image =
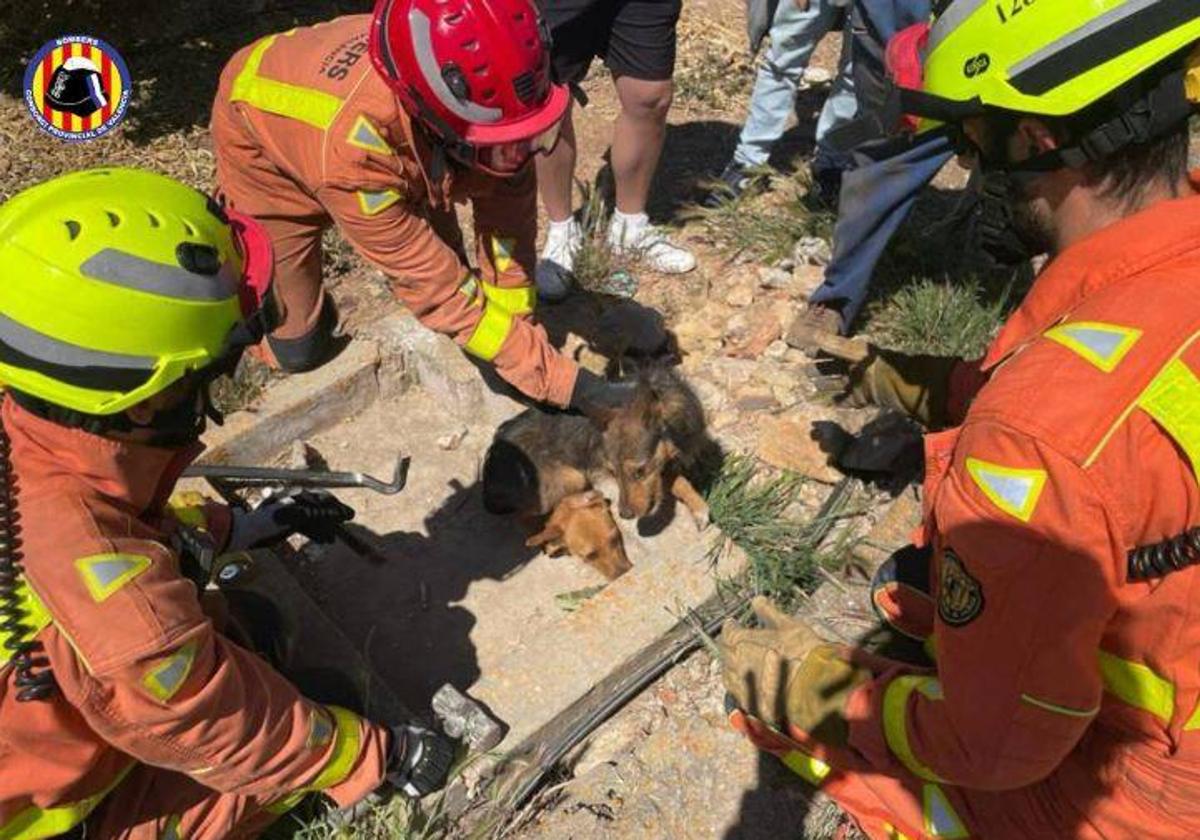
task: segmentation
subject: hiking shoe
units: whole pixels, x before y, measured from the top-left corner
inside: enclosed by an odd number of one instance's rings
[[[746,167],[732,160],[725,168],[719,177],[718,182],[701,200],[701,206],[710,209],[714,209],[725,203],[734,201],[745,193],[755,184],[756,178],[749,173]]]
[[[670,241],[663,229],[648,224],[645,214],[621,219],[618,214],[614,214],[608,233],[609,244],[614,254],[620,256],[629,255],[641,260],[644,265],[654,271],[665,274],[680,274],[692,271],[696,266],[695,256],[688,250]]]
[[[578,222],[572,218],[567,223],[550,225],[544,247],[535,268],[535,280],[538,290],[539,299],[548,302],[560,301],[568,296],[572,288],[574,259],[582,244],[583,238],[582,230]]]
[[[842,319],[840,312],[834,308],[821,303],[810,303],[802,313],[798,315],[787,332],[786,341],[790,346],[804,351],[813,357],[819,350],[819,343],[816,339],[820,335],[841,335]]]

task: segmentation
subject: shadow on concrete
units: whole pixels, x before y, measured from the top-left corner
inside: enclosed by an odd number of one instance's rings
[[[455,482],[448,497],[424,520],[428,535],[403,531],[378,536],[364,527],[351,526],[356,535],[368,542],[387,562],[373,563],[340,544],[323,555],[317,564],[310,564],[301,574],[311,595],[320,601],[323,576],[339,574],[339,564],[354,564],[355,603],[322,604],[379,675],[410,709],[419,714],[427,710],[433,694],[447,682],[465,692],[481,676],[475,647],[470,638],[477,619],[461,604],[473,583],[482,580],[503,580],[518,571],[539,552],[524,545],[525,533],[517,524],[498,519],[484,511],[478,484],[463,486]]]

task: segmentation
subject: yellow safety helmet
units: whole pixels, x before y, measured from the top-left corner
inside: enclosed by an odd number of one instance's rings
[[[114,415],[161,391],[191,372],[229,366],[244,346],[257,340],[268,326],[262,303],[269,289],[272,262],[269,241],[252,220],[227,214],[207,196],[164,176],[136,169],[107,168],[71,173],[34,186],[0,206],[0,386],[12,388],[66,409],[90,415]]]
[[[921,47],[922,92],[935,111],[940,103],[945,114],[967,113],[987,107],[1028,114],[1061,116],[1080,112],[1200,39],[1200,3],[1190,0],[952,0],[937,14]]]

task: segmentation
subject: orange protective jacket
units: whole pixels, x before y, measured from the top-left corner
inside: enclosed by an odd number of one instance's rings
[[[900,665],[877,667],[877,676],[853,694],[847,706],[852,748],[867,762],[859,774],[836,781],[834,795],[854,803],[872,837],[894,837],[888,824],[908,837],[1061,838],[1200,837],[1200,565],[1140,583],[1127,580],[1127,552],[1176,536],[1200,524],[1200,200],[1193,195],[1153,206],[1070,247],[1049,264],[991,347],[981,366],[991,379],[975,396],[962,427],[927,437],[926,528],[934,550],[936,672],[918,672]],[[903,779],[912,810],[888,779]]]
[[[499,374],[525,394],[561,406],[568,405],[578,367],[552,347],[545,332],[529,318],[536,296],[530,280],[536,256],[536,177],[531,165],[510,180],[453,167],[436,183],[429,177],[433,152],[423,132],[418,132],[366,55],[370,15],[356,15],[267,37],[238,52],[223,71],[212,120],[221,186],[236,202],[243,195],[258,205],[249,212],[300,224],[325,225],[331,219],[351,245],[392,279],[394,292],[425,326],[454,338],[470,354],[494,364]],[[478,273],[466,268],[455,243],[438,234],[451,226],[458,237],[451,203],[471,199]]]
[[[343,710],[326,708],[309,701],[262,660],[220,636],[201,610],[195,586],[181,575],[177,559],[167,547],[169,520],[163,505],[181,469],[196,454],[112,441],[40,419],[7,400],[1,416],[10,440],[21,532],[24,577],[32,594],[28,622],[36,628],[59,689],[47,702],[17,702],[14,665],[6,661],[0,671],[0,837],[31,838],[56,835],[77,824],[140,763],[184,775],[213,791],[237,793],[266,810],[281,811],[303,791],[320,789],[347,806],[380,785],[386,757],[386,731]]]

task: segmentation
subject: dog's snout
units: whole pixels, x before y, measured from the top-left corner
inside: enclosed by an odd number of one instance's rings
[[[628,520],[636,518],[636,513],[630,505],[622,503],[619,507],[619,514],[622,519]]]

